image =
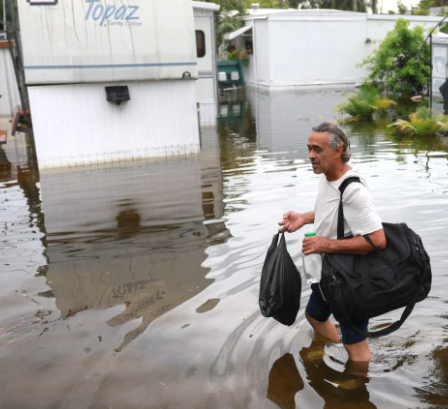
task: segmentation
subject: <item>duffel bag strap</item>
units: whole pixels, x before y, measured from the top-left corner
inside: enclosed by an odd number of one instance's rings
[[[341,289],[339,282],[335,282],[333,285],[334,293],[334,299],[337,304],[338,308],[341,312],[343,316],[345,325],[349,325],[353,330],[366,337],[371,338],[376,338],[382,336],[388,335],[395,331],[399,329],[409,316],[413,310],[419,296],[420,285],[422,284],[421,280],[418,286],[412,297],[402,314],[400,319],[389,326],[378,331],[372,332],[365,332],[358,329],[353,323],[345,307],[345,306]]]
[[[354,182],[361,183],[361,181],[359,177],[349,177],[343,181],[339,188],[340,194],[340,202],[338,212],[337,235],[337,239],[340,240],[344,239],[344,217],[342,200],[343,198],[343,194],[345,190],[348,186],[349,185]]]

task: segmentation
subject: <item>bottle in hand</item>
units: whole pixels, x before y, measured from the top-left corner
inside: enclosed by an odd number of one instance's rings
[[[319,253],[313,253],[308,255],[302,254],[304,271],[306,278],[307,282],[311,284],[314,283],[319,283],[321,278],[322,264],[322,255]],[[305,233],[305,237],[315,236],[316,234],[315,232]]]

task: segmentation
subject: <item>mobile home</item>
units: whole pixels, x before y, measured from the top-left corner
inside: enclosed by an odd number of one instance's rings
[[[422,25],[428,29],[433,27],[444,17],[385,15],[370,15],[363,13],[334,10],[305,10],[285,11],[265,10],[261,9],[245,17],[245,27],[227,36],[238,47],[246,48],[250,54],[248,66],[245,71],[245,80],[247,85],[267,87],[272,90],[287,89],[297,87],[304,87],[354,85],[362,82],[367,75],[365,67],[358,66],[377,46],[376,42],[383,40],[394,27],[398,18],[407,18],[412,25]]]
[[[159,2],[149,2],[145,0],[133,0],[124,5],[109,1],[103,2],[87,0],[76,2],[65,0],[29,0],[18,2],[25,74],[33,120],[35,144],[40,168],[129,160],[150,156],[166,156],[198,152],[200,148],[199,129],[197,115],[195,81],[198,77],[193,9],[190,0],[174,0]]]

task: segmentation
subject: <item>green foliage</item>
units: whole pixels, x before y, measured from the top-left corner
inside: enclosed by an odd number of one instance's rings
[[[439,31],[443,33],[448,34],[448,24],[443,24],[440,28],[439,26]],[[448,15],[448,11],[442,6],[440,13],[437,14],[437,16],[446,16]]]
[[[222,44],[224,34],[232,32],[242,27],[244,23],[236,18],[239,15],[246,15],[246,4],[245,0],[198,0],[205,2],[210,2],[218,4],[221,6],[220,12],[216,14],[215,18],[216,28],[216,33],[218,46]],[[236,11],[239,13],[237,15],[233,16],[228,13],[232,11]]]
[[[434,6],[434,2],[431,0],[421,0],[418,5],[421,10],[428,10],[432,7]]]
[[[418,5],[417,8],[413,8],[411,12],[412,15],[416,15],[427,16],[429,15],[429,9],[434,6],[434,1],[430,0],[421,0]]]
[[[301,2],[302,4],[302,1],[298,0],[286,0],[290,8],[296,8],[296,10]]]
[[[366,12],[366,2],[363,0],[316,0],[315,2],[318,8],[327,9],[336,9],[341,10],[362,12]],[[377,0],[372,0],[370,3],[372,10],[376,10],[377,6]]]
[[[393,127],[403,134],[413,136],[430,136],[439,131],[448,131],[448,117],[442,115],[436,111],[426,107],[419,107],[415,113],[409,116],[410,120],[408,121],[400,119],[388,126]]]
[[[373,86],[363,85],[358,93],[349,95],[343,94],[347,101],[341,104],[335,108],[335,111],[345,114],[347,114],[351,116],[350,120],[368,119],[372,119],[372,115],[376,112],[380,112],[382,113],[386,112],[389,106],[397,104],[393,101],[388,99],[382,99],[376,89]]]
[[[198,0],[213,3],[219,4],[221,7],[220,12],[223,13],[228,13],[229,11],[233,11],[235,10],[239,12],[239,14],[244,15],[246,12],[246,4],[245,0]]]
[[[396,23],[395,28],[387,34],[386,38],[380,43],[378,48],[360,64],[367,67],[368,73],[367,82],[385,82],[386,86],[396,92],[406,93],[415,92],[421,92],[423,88],[429,81],[429,76],[430,68],[423,60],[429,61],[429,45],[427,44],[422,51],[420,60],[417,61],[416,56],[424,40],[424,28],[420,26],[416,26],[411,29],[409,27],[410,21],[399,18]]]
[[[227,54],[227,60],[241,60],[243,65],[247,68],[249,60],[248,57],[247,52],[245,49],[241,48],[240,49],[232,51],[228,51]]]
[[[407,11],[407,9],[406,5],[403,4],[401,0],[398,0],[397,4],[398,10],[398,14],[405,15]]]
[[[429,16],[429,9],[413,9],[411,12],[412,15],[423,16]]]
[[[222,13],[216,16],[216,33],[217,41],[218,45],[221,45],[223,41],[223,38],[226,33],[230,33],[237,30],[243,26],[243,22],[237,19],[233,16]]]
[[[391,10],[390,11],[389,9],[388,14],[393,15],[397,14],[394,12],[396,11]]]
[[[377,112],[384,113],[386,113],[388,109],[391,105],[396,105],[396,102],[390,99],[382,98],[384,99],[378,99],[373,105]]]

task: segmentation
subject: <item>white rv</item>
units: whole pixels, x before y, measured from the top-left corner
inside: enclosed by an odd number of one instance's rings
[[[200,146],[195,84],[198,75],[193,10],[190,0],[151,1],[133,0],[122,4],[111,1],[28,0],[18,2],[25,75],[33,120],[34,135],[39,167],[43,168],[136,159],[149,156],[162,156],[199,152]]]
[[[217,54],[214,13],[219,11],[220,6],[212,3],[193,1],[193,5],[197,51],[198,75],[198,80],[196,84],[197,99],[200,109],[200,117],[201,125],[214,125],[217,121]]]

